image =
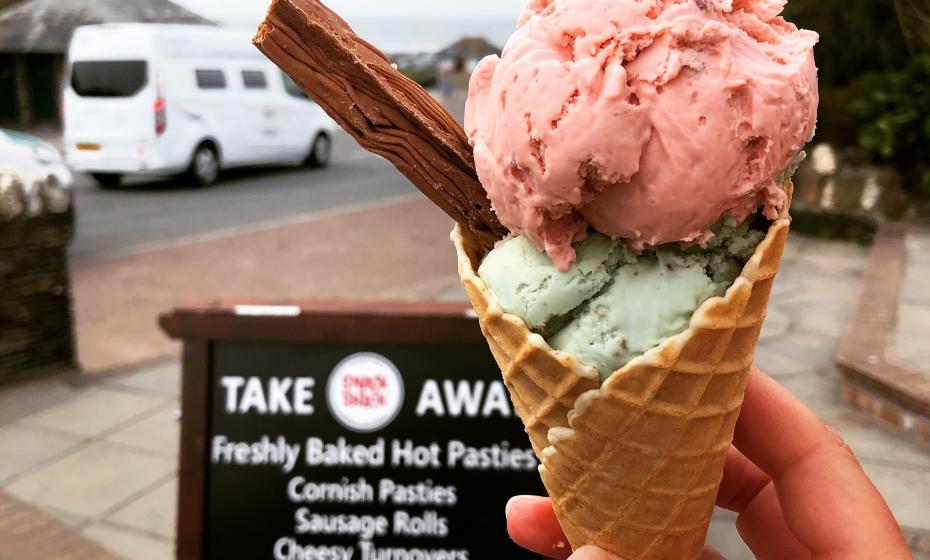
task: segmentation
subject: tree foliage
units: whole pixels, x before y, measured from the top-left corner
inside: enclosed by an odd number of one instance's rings
[[[909,187],[930,196],[930,54],[924,53],[913,57],[903,70],[869,74],[863,77],[859,94],[849,105],[849,111],[861,124],[858,141],[860,146],[879,160],[893,163],[907,178]]]
[[[856,81],[863,73],[887,71],[901,68],[910,57],[898,16],[890,0],[789,0],[784,13],[785,17],[802,28],[811,29],[819,33],[821,40],[815,51],[819,68],[822,87],[843,87]],[[917,12],[927,14],[926,6],[930,0],[897,0],[904,8],[920,8]]]
[[[912,52],[930,52],[930,0],[895,0],[895,6],[904,35]]]

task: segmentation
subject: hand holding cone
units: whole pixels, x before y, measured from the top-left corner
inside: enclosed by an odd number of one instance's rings
[[[740,536],[758,560],[779,560],[787,558],[880,559],[910,559],[906,541],[887,505],[846,443],[808,408],[776,381],[754,368],[749,375],[743,408],[726,461],[723,480],[716,500],[717,506],[738,513],[736,524]],[[506,508],[508,531],[514,541],[529,550],[558,560],[614,560],[614,555],[592,547],[585,547],[572,554],[565,546],[565,538],[548,498],[522,496],[511,499]],[[704,547],[701,560],[723,560],[723,556],[709,546]]]

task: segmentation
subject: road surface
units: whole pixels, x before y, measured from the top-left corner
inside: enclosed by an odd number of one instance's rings
[[[77,234],[71,249],[72,260],[79,263],[136,249],[150,245],[167,243],[220,230],[232,230],[317,211],[415,193],[416,189],[388,162],[363,150],[347,135],[340,131],[335,143],[333,161],[330,167],[320,170],[297,168],[261,169],[230,171],[213,187],[199,189],[183,179],[135,179],[121,189],[109,191],[100,190],[90,178],[78,175],[75,186],[77,217]]]

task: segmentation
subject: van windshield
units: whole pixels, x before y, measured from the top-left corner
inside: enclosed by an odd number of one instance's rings
[[[131,97],[144,88],[148,80],[147,62],[142,60],[122,60],[118,61],[81,61],[73,63],[71,77],[71,86],[78,95],[84,97]]]

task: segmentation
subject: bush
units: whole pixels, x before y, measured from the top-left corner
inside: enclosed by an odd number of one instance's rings
[[[922,54],[913,57],[903,70],[869,74],[863,77],[858,94],[849,104],[849,112],[862,124],[858,137],[859,145],[877,160],[894,164],[905,178],[905,185],[909,190],[930,196],[930,54]]]

